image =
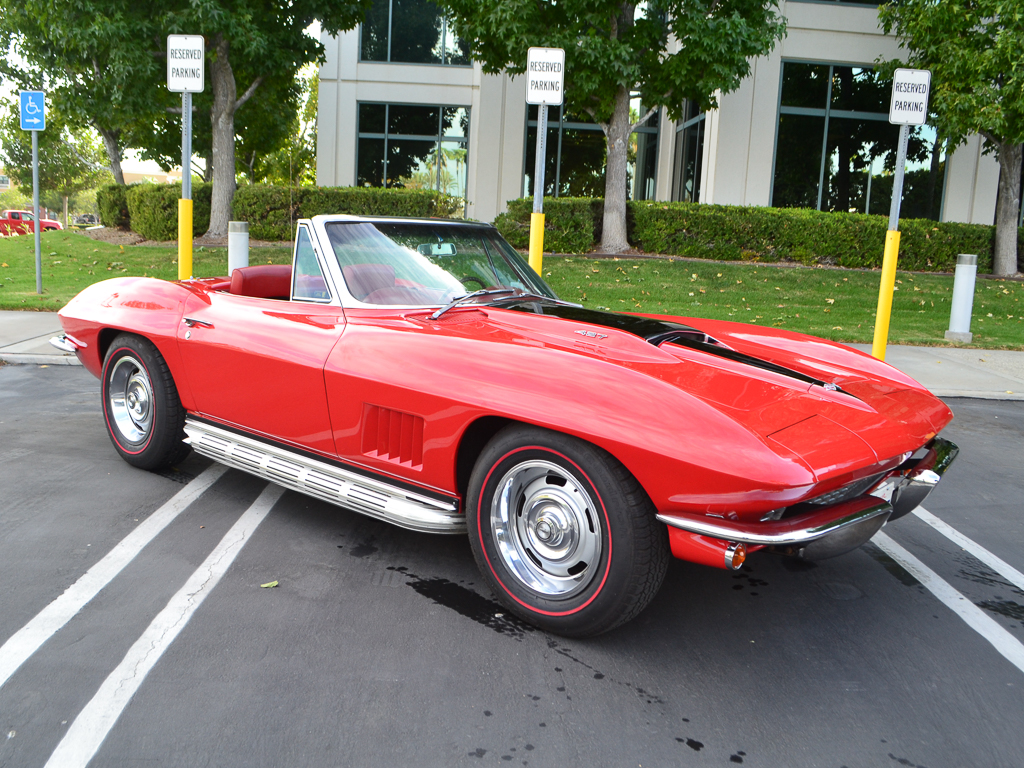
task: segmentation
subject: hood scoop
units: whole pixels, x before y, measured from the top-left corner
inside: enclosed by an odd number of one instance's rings
[[[732,349],[700,330],[684,324],[631,315],[560,305],[543,305],[524,301],[517,304],[505,305],[506,309],[554,316],[567,320],[601,326],[633,334],[658,347],[665,343],[672,343],[739,363],[762,369],[832,391],[837,391],[852,396],[837,385],[771,362]]]

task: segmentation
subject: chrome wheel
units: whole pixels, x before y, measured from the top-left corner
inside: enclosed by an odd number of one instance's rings
[[[153,424],[153,389],[150,379],[141,363],[131,355],[125,355],[116,361],[109,374],[108,398],[109,412],[119,433],[129,442],[136,444],[146,441],[152,432]]]
[[[525,587],[548,598],[569,598],[584,590],[597,570],[602,551],[602,534],[599,516],[591,496],[570,472],[557,464],[540,460],[518,463],[500,480],[491,503],[490,525],[496,547],[507,568]]]

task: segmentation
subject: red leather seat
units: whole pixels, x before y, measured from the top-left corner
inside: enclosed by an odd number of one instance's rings
[[[291,265],[258,265],[235,269],[231,276],[230,294],[261,298],[286,299],[290,298],[292,269]]]

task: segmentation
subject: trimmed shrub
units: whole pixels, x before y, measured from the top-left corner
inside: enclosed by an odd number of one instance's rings
[[[97,190],[96,197],[101,223],[107,227],[117,228],[130,226],[130,219],[126,196],[128,187],[120,184],[109,184],[101,187]]]
[[[249,222],[249,233],[252,238],[262,240],[290,240],[293,234],[293,221],[322,214],[342,214],[413,217],[453,217],[463,211],[463,199],[435,191],[352,187],[298,187],[294,188],[260,185],[238,187],[233,202],[233,215],[235,219]]]
[[[806,209],[635,201],[627,203],[627,232],[630,243],[646,252],[706,259],[774,262],[783,261],[857,268],[880,268],[888,219],[879,215],[824,212]],[[914,219],[901,219],[900,268],[915,271],[953,271],[958,253],[978,254],[980,272],[991,272],[994,237],[993,226]],[[603,199],[545,199],[545,251],[584,254],[599,240],[603,210]],[[527,248],[532,199],[509,200],[508,212],[497,217],[494,224],[515,247]],[[1021,248],[1024,253],[1024,228],[1020,233]]]
[[[689,203],[632,202],[630,206],[635,222],[632,242],[644,251],[700,258],[775,262],[783,261],[857,268],[876,268],[881,266],[888,220],[886,216],[827,212],[804,209],[708,205]],[[991,271],[994,230],[991,226],[903,218],[900,223],[900,268],[915,271],[953,271],[958,253],[978,254],[980,271]]]
[[[137,184],[128,188],[127,196],[127,205],[130,216],[130,225],[133,231],[150,240],[161,241],[178,239],[178,201],[181,195],[181,186],[176,184]],[[193,212],[193,235],[198,236],[206,232],[209,226],[212,191],[212,184],[195,182],[192,186]]]
[[[546,251],[556,253],[583,253],[590,250],[595,240],[599,238],[599,225],[603,216],[603,198],[544,198],[544,247]],[[530,223],[533,207],[532,197],[509,201],[507,213],[499,214],[494,223],[506,240],[516,248],[529,248]]]

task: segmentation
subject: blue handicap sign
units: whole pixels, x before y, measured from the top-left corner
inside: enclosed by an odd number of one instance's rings
[[[20,91],[20,122],[22,130],[30,130],[41,131],[45,129],[45,104],[43,91]]]

